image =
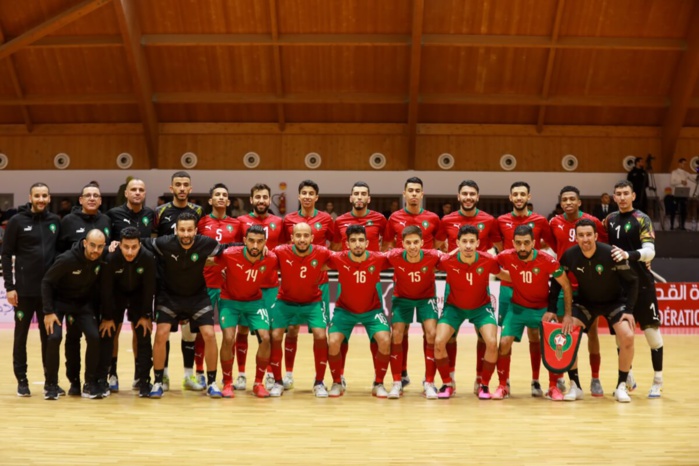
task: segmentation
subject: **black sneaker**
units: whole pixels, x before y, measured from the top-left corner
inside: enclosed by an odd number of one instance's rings
[[[24,379],[18,382],[17,392],[17,396],[20,397],[30,397],[31,393],[29,387],[28,380]]]
[[[65,390],[60,387],[60,385],[57,385],[57,391],[59,396],[66,396],[66,394]]]
[[[98,383],[86,383],[83,385],[82,396],[83,398],[96,399],[101,399],[103,396],[103,392],[101,388]]]
[[[69,396],[81,396],[82,391],[81,390],[80,386],[80,382],[71,382],[70,387],[68,393]]]
[[[46,391],[44,395],[45,400],[57,400],[59,396],[58,393],[58,385],[56,384],[49,384],[46,389]]]
[[[105,379],[99,379],[97,383],[98,388],[100,388],[102,395],[103,398],[110,396],[111,392],[110,390],[108,381]]]
[[[141,398],[145,398],[149,397],[152,386],[149,382],[144,382],[139,384],[139,397]]]

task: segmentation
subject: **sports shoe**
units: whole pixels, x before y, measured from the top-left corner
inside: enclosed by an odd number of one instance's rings
[[[82,392],[80,385],[80,382],[71,382],[68,393],[69,396],[81,396]]]
[[[101,379],[97,381],[97,386],[101,391],[103,399],[104,398],[109,397],[111,393],[110,390],[108,381],[105,379]]]
[[[553,401],[563,401],[564,397],[563,393],[559,390],[558,386],[553,386],[555,387],[549,387],[548,391],[546,393],[545,397],[550,400]]]
[[[58,396],[66,396],[66,394],[65,390],[60,387],[60,385],[56,385],[57,387]],[[48,385],[45,381],[43,389],[43,390],[45,394],[48,388]],[[79,389],[79,385],[78,383],[78,387]]]
[[[294,380],[293,375],[288,375],[288,374],[283,377],[283,384],[284,390],[292,390],[294,387]]]
[[[107,380],[108,384],[109,391],[113,393],[118,393],[119,391],[119,386],[118,377],[115,375],[110,375]]]
[[[235,384],[234,382],[233,387],[235,390],[244,391],[246,390],[246,384],[247,380],[245,375],[239,375],[236,379]]]
[[[583,399],[583,393],[582,389],[577,386],[576,382],[571,381],[571,386],[569,390],[563,397],[563,401],[575,401]]]
[[[148,382],[144,382],[139,384],[139,392],[138,396],[141,398],[147,398],[150,396],[151,388],[152,390],[152,385]]]
[[[477,376],[474,381],[473,391],[474,395],[478,395],[480,390],[482,377],[478,376]]]
[[[324,384],[323,383],[319,383],[315,385],[314,384],[313,390],[315,397],[320,398],[326,398],[330,395],[329,394]]]
[[[205,387],[207,386],[207,382],[206,377],[204,373],[197,372],[196,376],[196,380],[198,384],[203,386]]]
[[[492,397],[489,391],[489,387],[485,385],[481,385],[479,388],[478,397],[481,400],[488,400],[492,398]]]
[[[434,400],[438,399],[438,394],[435,385],[432,383],[425,383],[424,388],[424,395],[427,400]]]
[[[270,396],[270,394],[263,383],[254,383],[252,392],[256,397],[265,398],[266,398]]]
[[[265,379],[264,384],[267,391],[271,390],[276,382],[276,381],[273,374],[268,372],[267,372],[265,376]]]
[[[447,399],[451,398],[454,394],[454,388],[452,385],[448,385],[444,384],[439,390],[437,395],[438,399]]]
[[[29,388],[28,380],[24,379],[18,382],[17,392],[17,396],[20,397],[29,397],[31,396],[31,392]]]
[[[163,385],[162,383],[154,383],[151,389],[149,394],[149,398],[154,399],[159,399],[163,396],[164,392]]]
[[[57,388],[58,388],[57,384],[49,384],[44,394],[44,399],[47,400],[57,400],[59,396]]]
[[[207,388],[206,393],[209,398],[222,398],[223,396],[222,392],[219,389],[215,381],[210,384],[209,384]]]
[[[411,384],[410,378],[406,370],[401,377],[401,380],[402,388],[404,388]]]
[[[131,388],[132,390],[136,390],[140,391],[141,384],[140,383],[140,379],[136,378],[134,378]]]
[[[163,391],[169,391],[170,387],[170,380],[169,376],[165,375],[163,377],[162,386],[163,387],[161,387]]]
[[[628,393],[632,392],[633,391],[637,388],[637,385],[635,379],[631,370],[630,370],[627,377],[626,384],[626,388]]]
[[[616,400],[621,403],[627,403],[631,401],[631,399],[628,393],[626,383],[621,382],[617,387],[613,395]]]
[[[538,380],[532,380],[531,385],[531,396],[534,397],[540,397],[544,396],[544,393]]]
[[[333,383],[330,390],[329,389],[328,396],[331,397],[339,397],[343,396],[345,390],[344,389],[342,383]]]
[[[223,398],[234,398],[234,390],[233,386],[231,382],[228,382],[223,384],[223,388],[221,391]]]
[[[86,383],[83,385],[82,396],[83,398],[94,399],[101,399],[103,396],[103,390],[99,383]]]
[[[341,375],[341,383],[343,391],[345,391],[347,386],[347,383],[345,378],[344,375]]]
[[[591,380],[590,387],[590,391],[592,396],[595,397],[603,397],[604,393],[601,383],[600,379],[598,378],[592,378]]]
[[[557,386],[559,390],[562,393],[566,393],[567,389],[565,379],[564,377],[559,377],[557,381]]]
[[[388,393],[385,388],[383,384],[377,383],[375,381],[372,390],[372,396],[374,396],[378,398],[386,398],[388,397]]]
[[[402,382],[394,382],[387,396],[388,399],[398,399],[402,396],[403,388]]]
[[[496,400],[502,400],[506,398],[509,398],[510,396],[509,392],[506,386],[499,385],[496,390],[492,395],[491,393],[491,399]]]
[[[648,396],[648,398],[660,398],[662,395],[663,380],[662,379],[654,378]]]
[[[284,387],[283,383],[276,383],[275,381],[275,383],[269,391],[269,396],[272,397],[280,397],[283,395],[284,391]]]
[[[193,375],[188,377],[184,377],[182,384],[183,390],[200,391],[204,390],[206,386],[199,384],[196,377]]]

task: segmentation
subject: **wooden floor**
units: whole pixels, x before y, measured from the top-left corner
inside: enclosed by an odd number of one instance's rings
[[[475,336],[460,335],[457,372],[458,396],[448,401],[427,401],[421,397],[422,361],[420,335],[411,335],[410,370],[412,381],[401,400],[378,400],[370,396],[372,374],[366,335],[352,336],[347,370],[348,392],[340,399],[315,399],[311,394],[312,366],[311,336],[301,335],[296,374],[296,389],[277,399],[256,399],[247,392],[229,400],[210,400],[198,393],[180,392],[178,384],[160,400],[140,399],[129,389],[133,367],[129,331],[121,336],[122,354],[119,364],[123,391],[101,401],[66,397],[54,402],[43,401],[37,330],[31,330],[29,379],[34,396],[25,400],[17,397],[11,362],[12,330],[0,329],[0,374],[0,412],[4,421],[0,438],[0,464],[282,464],[549,464],[699,464],[699,374],[699,335],[665,335],[665,387],[663,399],[650,400],[645,397],[652,377],[648,348],[642,336],[637,336],[634,369],[639,384],[630,404],[616,404],[611,395],[616,378],[616,354],[611,336],[603,336],[602,381],[607,395],[597,400],[589,397],[589,365],[583,361],[580,372],[587,398],[576,403],[556,403],[530,397],[528,345],[519,343],[513,349],[512,399],[501,401],[478,401],[471,393],[474,370]],[[179,335],[172,336],[171,379],[181,380]],[[251,343],[248,372],[253,373],[255,343]],[[68,388],[61,373],[62,386]]]

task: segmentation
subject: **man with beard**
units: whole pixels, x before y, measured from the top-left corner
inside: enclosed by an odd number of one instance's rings
[[[19,208],[19,212],[8,221],[2,246],[2,266],[8,303],[14,307],[14,322],[13,365],[14,373],[18,383],[17,396],[24,397],[31,396],[27,374],[27,339],[32,319],[35,313],[38,321],[41,345],[42,363],[46,376],[46,346],[47,334],[43,322],[43,305],[41,299],[41,279],[54,261],[59,233],[60,220],[58,216],[47,211],[51,198],[48,185],[42,183],[34,183],[30,188],[29,203]],[[59,394],[66,395],[61,388],[57,387]]]
[[[283,222],[281,218],[269,212],[271,200],[271,189],[265,184],[257,183],[251,189],[250,202],[253,209],[249,214],[238,217],[242,227],[243,235],[252,225],[259,225],[265,232],[267,248],[272,249],[283,242]],[[245,372],[248,344],[249,329],[245,316],[239,318],[235,345],[239,374],[234,385],[235,390],[246,390],[246,376]],[[275,273],[266,275],[266,279],[261,283],[263,298],[267,309],[271,308],[276,300],[279,284],[278,275]],[[267,389],[270,390],[275,381],[270,369],[267,378]]]

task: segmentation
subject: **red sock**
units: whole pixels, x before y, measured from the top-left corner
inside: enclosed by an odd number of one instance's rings
[[[372,359],[375,363],[376,360],[376,356],[378,352],[378,344],[374,339],[370,340],[370,350],[372,355]],[[376,367],[374,363],[374,365],[375,369]]]
[[[530,342],[529,345],[530,357],[532,372],[532,380],[538,380],[540,375],[541,354],[540,349],[540,342]]]
[[[429,383],[434,383],[434,380],[437,368],[436,366],[434,352],[434,344],[425,344],[425,351],[424,355],[425,359],[425,381]]]
[[[197,333],[195,341],[195,364],[197,372],[204,372],[205,343],[201,333]]]
[[[341,353],[335,354],[337,355],[328,354],[328,362],[330,367],[330,371],[333,379],[333,383],[341,383],[341,377],[343,369],[343,357]]]
[[[223,377],[223,384],[232,383],[232,371],[234,359],[232,358],[228,360],[221,360],[221,365]]]
[[[589,360],[591,368],[591,373],[592,378],[599,378],[599,373],[601,362],[601,354],[597,353],[598,354],[591,354],[593,353],[589,354]]]
[[[450,375],[450,371],[449,362],[448,358],[442,358],[440,359],[436,359],[436,367],[439,372],[441,377],[444,384],[449,384],[453,382]]]
[[[248,348],[248,334],[237,334],[234,346],[237,360],[238,368],[239,373],[245,373],[246,361],[247,354]]]
[[[281,340],[275,340],[273,339],[271,343],[271,348],[270,363],[271,371],[276,381],[282,380],[282,372],[281,368],[282,354],[282,344]]]
[[[388,369],[390,359],[390,354],[384,354],[377,351],[375,359],[375,383],[383,383],[386,373]]]
[[[256,370],[254,382],[255,384],[262,383],[267,367],[269,363],[269,358],[263,358],[258,355],[256,357]]]
[[[550,371],[549,372],[549,388],[556,387],[557,385],[558,380],[561,376],[562,374],[557,373]]]
[[[489,386],[491,378],[496,366],[496,362],[490,362],[483,360],[483,366],[481,374],[481,385]]]
[[[402,352],[401,371],[407,372],[407,358],[409,347],[409,334],[408,336],[409,327],[407,327],[402,340]]]
[[[326,369],[328,362],[328,345],[326,339],[314,339],[313,350],[314,354],[315,368],[316,374],[315,383],[321,382],[324,380]]]
[[[477,343],[476,354],[477,358],[476,365],[476,377],[482,377],[482,374],[484,366],[484,360],[486,349],[486,343],[478,338]]]
[[[340,352],[341,358],[341,364],[342,362],[341,368],[340,375],[344,375],[344,371],[348,349],[348,344],[347,340],[343,340],[341,344]]]
[[[293,372],[298,343],[298,337],[289,337],[287,336],[285,341],[284,348],[284,353],[285,367],[287,372]]]
[[[510,371],[511,352],[506,355],[499,355],[497,363],[497,369],[499,381],[499,386],[506,386]]]
[[[450,373],[455,371],[457,351],[457,341],[447,342],[446,349],[450,366]]]
[[[401,374],[403,363],[403,351],[404,345],[392,343],[391,345],[390,364],[392,374],[394,382],[401,382]]]

